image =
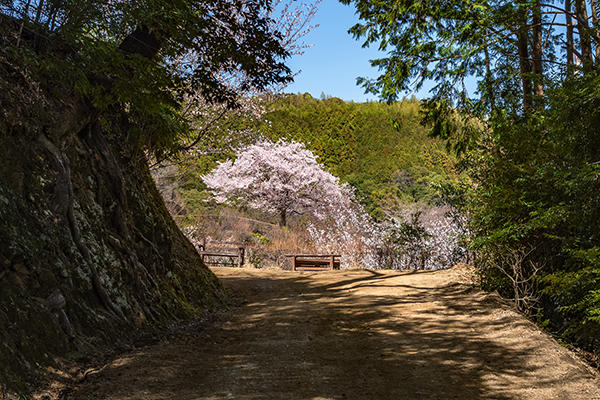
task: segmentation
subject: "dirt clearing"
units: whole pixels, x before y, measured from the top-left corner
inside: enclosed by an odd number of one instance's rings
[[[457,270],[412,273],[404,272],[337,271],[304,273],[270,270],[214,268],[215,272],[235,296],[245,299],[245,303],[233,309],[222,318],[194,335],[185,335],[170,343],[154,345],[118,358],[67,395],[67,399],[166,399],[189,400],[220,399],[500,399],[600,399],[600,375],[570,352],[495,297],[473,289],[462,283]]]

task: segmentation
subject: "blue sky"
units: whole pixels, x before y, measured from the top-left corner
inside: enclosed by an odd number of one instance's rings
[[[359,20],[354,14],[353,7],[344,5],[335,0],[322,0],[317,13],[311,23],[320,25],[307,34],[304,41],[314,46],[305,50],[305,54],[295,56],[287,61],[287,65],[294,71],[301,71],[295,78],[294,83],[287,87],[285,93],[309,93],[314,97],[319,97],[323,93],[344,99],[357,101],[378,100],[374,95],[364,95],[364,90],[356,85],[356,78],[360,76],[373,77],[377,76],[377,70],[369,65],[369,60],[383,55],[374,48],[363,49],[360,42],[347,33],[348,29]]]
[[[346,31],[359,21],[352,6],[343,5],[336,0],[322,0],[317,13],[311,22],[320,25],[304,36],[304,41],[313,46],[305,50],[305,54],[294,56],[287,60],[287,64],[294,72],[300,71],[294,82],[285,89],[285,93],[309,93],[317,99],[322,93],[350,101],[361,102],[379,100],[375,95],[365,94],[363,89],[356,85],[356,77],[376,78],[380,72],[369,64],[369,60],[384,57],[385,53],[379,51],[376,44],[369,48],[361,48],[362,41],[355,39]],[[413,95],[420,99],[431,97],[429,90],[434,86],[433,82],[426,81],[418,92],[401,94],[400,97],[409,97]],[[475,78],[470,77],[465,80],[470,93],[473,94],[477,86]]]
[[[295,78],[295,82],[286,88],[285,93],[309,93],[314,97],[318,98],[322,93],[347,100],[359,102],[370,100],[378,100],[376,96],[365,94],[363,89],[355,84],[358,76],[373,78],[378,76],[378,70],[370,65],[369,60],[382,57],[384,53],[378,51],[377,46],[368,48],[361,48],[361,41],[357,41],[346,31],[358,21],[353,7],[344,5],[335,0],[322,0],[317,15],[312,19],[312,24],[320,24],[304,38],[306,43],[314,45],[310,48],[306,49],[305,54],[292,57],[287,61],[287,65],[294,71],[301,71]],[[415,94],[418,98],[427,97],[427,89]]]

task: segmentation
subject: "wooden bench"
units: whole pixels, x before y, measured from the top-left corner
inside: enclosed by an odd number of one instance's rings
[[[341,255],[333,254],[290,254],[285,256],[292,258],[292,271],[316,271],[340,269],[341,261]]]
[[[234,259],[238,258],[236,264],[239,268],[244,264],[245,256],[245,247],[243,243],[235,242],[210,242],[208,243],[204,240],[200,247],[199,253],[203,262],[212,265],[234,265]],[[224,262],[222,258],[228,258],[231,262]],[[206,249],[209,244],[213,248]]]

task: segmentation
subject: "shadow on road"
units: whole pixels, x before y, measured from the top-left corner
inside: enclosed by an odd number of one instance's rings
[[[278,273],[273,275],[218,271],[225,286],[249,302],[230,312],[225,320],[207,328],[194,337],[185,337],[174,343],[157,346],[118,360],[73,393],[69,398],[136,399],[416,399],[500,399],[535,398],[577,398],[566,392],[569,388],[545,371],[550,367],[533,356],[539,352],[536,339],[517,337],[528,329],[528,322],[505,310],[488,297],[461,284],[435,280],[431,275],[366,272],[311,274]],[[591,377],[574,366],[565,369],[571,385],[577,386]],[[541,397],[545,392],[553,397]]]

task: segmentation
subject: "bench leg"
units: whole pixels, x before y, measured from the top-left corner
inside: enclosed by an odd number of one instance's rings
[[[239,249],[238,247],[238,261],[237,265],[238,267],[242,267],[244,263],[244,248],[240,247]]]

